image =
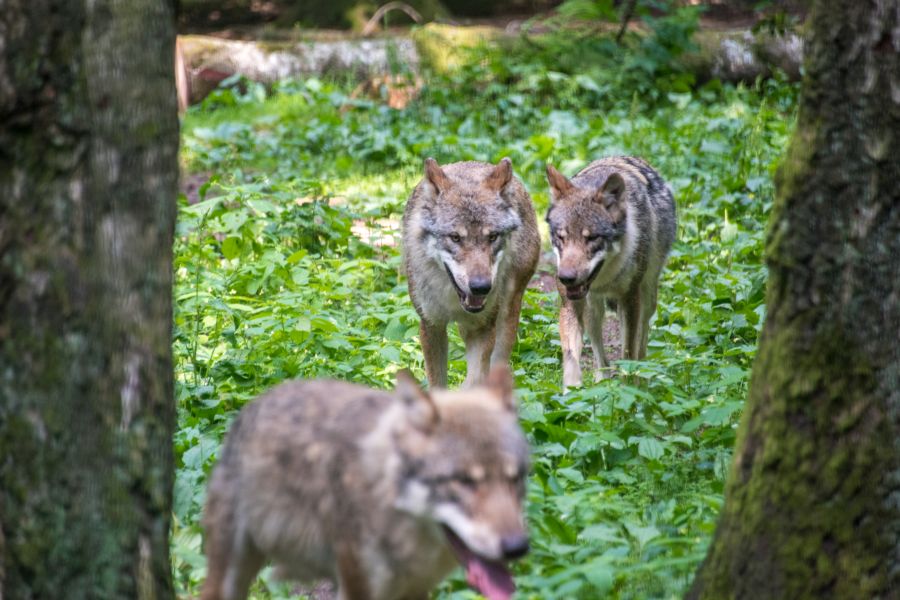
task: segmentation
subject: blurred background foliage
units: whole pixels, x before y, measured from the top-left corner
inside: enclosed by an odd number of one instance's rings
[[[776,24],[789,22],[784,16],[801,12],[805,6],[801,0],[404,0],[406,4],[420,13],[425,21],[440,20],[471,20],[525,18],[555,10],[565,17],[584,19],[619,20],[623,13],[641,14],[670,12],[683,6],[703,10],[712,17],[744,21],[763,15]],[[189,31],[231,26],[270,23],[290,27],[356,29],[382,5],[387,4],[388,0],[180,0],[180,29]],[[410,20],[399,12],[394,12],[391,23],[398,25],[410,24]]]

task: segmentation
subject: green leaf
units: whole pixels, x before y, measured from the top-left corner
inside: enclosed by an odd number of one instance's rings
[[[614,568],[604,557],[600,557],[591,561],[582,568],[582,572],[587,580],[594,588],[593,592],[597,594],[605,594],[609,593],[613,586],[615,573]]]
[[[379,353],[383,357],[390,362],[395,363],[400,363],[400,351],[396,347],[392,346],[384,346],[379,349]]]
[[[661,532],[654,526],[641,526],[634,523],[626,522],[625,525],[627,531],[637,542],[640,548],[643,548],[650,541],[660,536]]]
[[[310,332],[312,329],[312,324],[310,318],[304,315],[300,315],[295,318],[293,326],[295,330],[305,332]]]
[[[222,253],[224,257],[230,260],[238,257],[241,252],[241,239],[233,236],[225,239],[222,243]]]
[[[658,460],[664,455],[664,447],[655,438],[649,437],[640,437],[638,444],[638,453],[645,458],[652,460]]]
[[[581,531],[580,538],[586,541],[599,542],[619,542],[623,541],[623,537],[619,528],[601,524],[591,525]]]
[[[571,468],[562,468],[557,471],[559,475],[577,484],[580,484],[584,482],[584,478],[581,472],[575,469]]]
[[[406,339],[406,327],[399,319],[392,319],[385,328],[384,335],[386,339],[394,341],[401,341]]]
[[[290,255],[285,261],[289,264],[294,264],[298,262],[304,258],[308,255],[307,249],[300,249]]]

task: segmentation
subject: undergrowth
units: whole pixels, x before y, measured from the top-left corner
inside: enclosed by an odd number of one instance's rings
[[[172,544],[179,595],[196,595],[205,572],[199,523],[207,478],[230,420],[245,403],[270,386],[288,378],[333,377],[390,388],[398,368],[409,367],[424,380],[416,317],[401,274],[397,232],[405,198],[421,176],[423,159],[496,161],[509,155],[542,217],[549,202],[543,167],[549,161],[569,175],[600,155],[631,154],[646,157],[674,187],[679,219],[677,241],[662,279],[647,361],[619,364],[624,376],[563,394],[555,294],[533,286],[526,294],[513,358],[522,422],[534,449],[527,508],[533,551],[515,567],[521,598],[676,598],[683,592],[707,547],[722,500],[723,484],[764,312],[763,226],[773,198],[772,175],[792,124],[794,87],[772,80],[750,87],[708,86],[679,93],[680,85],[652,95],[573,70],[554,71],[510,55],[481,60],[451,76],[430,76],[419,98],[401,111],[389,109],[377,99],[350,98],[350,86],[317,79],[286,82],[267,92],[260,87],[222,89],[184,119],[182,159],[186,173],[207,180],[197,198],[182,198],[177,233],[175,342],[178,414],[175,522]],[[272,581],[267,571],[254,588],[255,598],[288,598],[292,588]],[[451,386],[461,383],[465,367],[460,339],[451,337]],[[440,598],[476,598],[457,573],[436,596]],[[553,272],[545,256],[540,270]]]

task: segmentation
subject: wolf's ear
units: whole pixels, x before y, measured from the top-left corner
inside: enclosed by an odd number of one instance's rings
[[[505,409],[516,412],[516,403],[513,391],[514,385],[514,381],[512,373],[508,365],[504,364],[497,364],[492,367],[485,381],[485,386],[496,394],[501,401]]]
[[[595,197],[611,215],[615,221],[619,221],[625,214],[625,205],[624,201],[625,183],[621,175],[617,173],[611,173]]]
[[[509,183],[512,177],[512,168],[511,161],[508,157],[504,157],[494,168],[485,181],[485,186],[494,191],[499,192]]]
[[[436,424],[439,418],[438,412],[433,400],[429,394],[422,389],[408,369],[402,369],[397,374],[395,390],[405,405],[412,424],[419,429],[427,430]]]
[[[449,178],[448,178],[435,159],[429,157],[425,159],[424,168],[426,177],[432,185],[436,188],[439,193],[446,191],[450,184]]]
[[[550,184],[552,194],[551,195],[551,200],[553,200],[559,196],[564,195],[573,189],[575,187],[568,178],[567,178],[551,165],[547,163],[546,171],[548,183]]]

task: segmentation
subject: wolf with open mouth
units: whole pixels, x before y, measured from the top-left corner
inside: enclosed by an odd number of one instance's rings
[[[580,361],[584,330],[587,329],[594,356],[595,376],[604,377],[609,364],[603,345],[602,330],[606,301],[613,301],[618,308],[624,358],[638,360],[644,358],[648,344],[649,322],[656,309],[659,278],[676,234],[676,213],[671,189],[648,163],[640,158],[619,156],[597,159],[569,180],[552,166],[546,166],[551,193],[551,204],[546,217],[557,262],[558,288],[561,296],[560,333],[563,356],[563,385],[569,387],[581,385],[582,379]]]
[[[208,574],[201,600],[243,600],[262,565],[271,560],[279,577],[303,581],[333,579],[341,600],[422,600],[457,565],[464,567],[468,582],[489,600],[509,600],[515,588],[507,563],[528,553],[529,541],[524,522],[523,501],[529,462],[528,446],[518,422],[511,372],[504,364],[493,368],[483,384],[463,391],[423,391],[407,372],[400,373],[395,391],[383,391],[337,381],[298,381],[281,384],[244,408],[232,426],[210,480],[204,519]]]
[[[447,326],[456,321],[466,346],[467,375],[464,385],[470,386],[484,379],[490,365],[508,362],[516,336],[522,297],[536,266],[540,249],[540,241],[534,209],[529,195],[520,181],[513,175],[511,163],[506,157],[497,165],[475,162],[452,163],[442,167],[432,159],[425,160],[425,176],[412,193],[407,203],[403,220],[403,249],[410,296],[420,317],[420,334],[429,385],[433,388],[447,386]]]

